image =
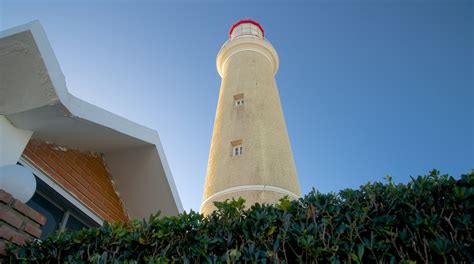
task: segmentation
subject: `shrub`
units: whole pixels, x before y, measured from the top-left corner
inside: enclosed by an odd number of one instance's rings
[[[356,190],[347,189],[337,193],[322,194],[315,191],[296,201],[282,200],[276,206],[255,204],[245,211],[243,199],[216,203],[217,210],[206,218],[193,211],[174,217],[160,217],[153,215],[148,220],[106,224],[102,227],[57,233],[42,241],[34,241],[20,248],[10,247],[4,262],[69,263],[137,263],[192,262],[233,263],[237,262],[330,263],[352,262],[357,263],[442,263],[474,262],[473,230],[472,217],[474,202],[474,174],[463,175],[459,180],[434,170],[428,175],[414,178],[407,184],[394,184],[389,177],[387,183],[369,183]]]

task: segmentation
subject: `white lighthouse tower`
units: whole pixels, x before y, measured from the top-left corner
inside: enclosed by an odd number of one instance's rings
[[[277,52],[265,38],[262,26],[254,20],[246,19],[239,21],[232,26],[229,33],[229,39],[222,47],[217,56],[217,69],[222,79],[214,126],[201,212],[206,215],[215,210],[213,202],[234,198],[243,197],[246,201],[246,206],[256,203],[274,203],[284,196],[295,199],[301,195],[293,157],[275,78],[279,64],[279,60]]]

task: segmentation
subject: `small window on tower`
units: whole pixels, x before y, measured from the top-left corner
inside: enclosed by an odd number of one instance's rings
[[[241,140],[236,140],[231,142],[232,150],[231,156],[241,156],[243,153],[242,140],[240,139]]]
[[[242,93],[240,94],[234,95],[234,106],[236,107],[243,106],[244,104],[244,94]]]

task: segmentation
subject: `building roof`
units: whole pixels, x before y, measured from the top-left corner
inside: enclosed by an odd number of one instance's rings
[[[34,132],[31,137],[82,150],[93,151],[102,153],[127,210],[132,218],[141,218],[160,210],[165,215],[175,215],[183,210],[180,199],[157,132],[86,102],[70,94],[67,89],[65,79],[55,55],[39,20],[4,31],[0,32],[0,75],[1,79],[0,94],[0,114],[4,115],[15,127]]]

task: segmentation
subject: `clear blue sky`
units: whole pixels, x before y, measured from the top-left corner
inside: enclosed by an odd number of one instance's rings
[[[378,181],[388,174],[398,182],[407,182],[410,175],[416,176],[435,168],[456,176],[474,169],[474,1],[448,0],[444,1],[334,0],[288,3],[278,1],[210,2],[183,1],[173,2],[145,1],[137,3],[133,1],[18,1],[0,0],[0,30],[39,19],[43,25],[66,77],[67,84],[71,93],[94,104],[158,131],[185,209],[199,210],[201,200],[220,82],[215,65],[216,54],[227,37],[229,26],[240,18],[254,18],[264,26],[268,39],[278,51],[281,61],[277,80],[303,194],[313,187],[324,193],[350,187],[355,188],[369,181]]]

